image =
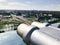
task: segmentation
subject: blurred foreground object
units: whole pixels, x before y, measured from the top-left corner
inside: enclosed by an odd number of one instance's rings
[[[40,29],[40,25],[43,27],[45,27],[45,25],[41,24],[43,23],[39,24],[39,28],[38,25],[38,23],[37,22],[33,22],[35,23],[31,23],[33,24],[29,26],[25,24],[22,24],[18,26],[18,30],[17,31],[18,35],[22,37],[23,39],[27,44],[28,45],[29,45],[30,42],[32,45],[60,45],[60,41],[59,41],[54,38],[53,38],[46,34],[38,30],[43,30],[41,29]],[[38,26],[33,26],[36,25]],[[42,25],[43,25],[44,26],[42,26]]]

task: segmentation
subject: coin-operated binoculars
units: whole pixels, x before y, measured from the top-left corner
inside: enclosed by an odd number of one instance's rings
[[[36,26],[40,28],[47,27],[45,26],[49,23],[44,23],[36,22],[32,22],[31,25]]]
[[[17,29],[17,31],[18,35],[22,37],[23,39],[27,44],[27,45],[31,45],[29,44],[34,45],[60,45],[60,42],[59,42],[53,38],[49,36],[44,33],[39,31],[40,29],[40,27],[32,25],[29,26],[25,24],[20,24]],[[39,23],[35,23],[36,25]],[[42,25],[42,24],[41,23],[41,25]],[[39,24],[39,26],[40,26],[40,25]],[[43,27],[44,27],[44,26],[43,25]],[[34,23],[33,23],[33,24],[34,24]]]

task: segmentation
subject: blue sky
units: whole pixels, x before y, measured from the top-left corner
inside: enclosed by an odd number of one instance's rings
[[[60,0],[0,0],[0,9],[10,9],[23,10],[47,10],[60,11]]]

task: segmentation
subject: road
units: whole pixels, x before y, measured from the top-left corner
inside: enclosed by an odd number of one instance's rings
[[[15,16],[14,18],[18,20],[21,20],[25,22],[23,23],[30,24],[31,24],[31,21],[28,20],[22,16]]]

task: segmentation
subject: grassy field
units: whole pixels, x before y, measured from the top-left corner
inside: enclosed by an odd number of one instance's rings
[[[0,28],[2,28],[7,24],[20,24],[24,22],[20,21],[9,21],[11,22],[7,21],[1,21],[0,24]]]

